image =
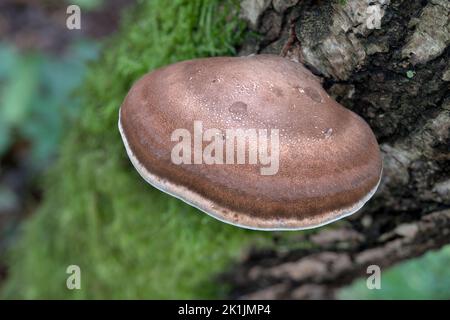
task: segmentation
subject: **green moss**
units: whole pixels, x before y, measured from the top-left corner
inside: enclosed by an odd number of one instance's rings
[[[10,277],[2,291],[5,298],[207,298],[220,296],[225,288],[213,282],[214,275],[222,270],[250,243],[266,242],[270,234],[243,230],[218,222],[179,201],[156,190],[145,183],[134,170],[126,156],[117,128],[118,109],[132,82],[151,69],[180,60],[201,56],[234,54],[233,48],[242,37],[243,24],[237,20],[234,5],[222,5],[219,0],[155,0],[140,3],[125,19],[122,30],[108,45],[100,61],[91,67],[84,85],[78,91],[84,106],[81,118],[71,129],[60,150],[60,158],[48,178],[45,200],[39,211],[25,225],[18,245],[13,251],[10,266]],[[81,266],[81,290],[70,291],[66,287],[66,268],[73,264]]]

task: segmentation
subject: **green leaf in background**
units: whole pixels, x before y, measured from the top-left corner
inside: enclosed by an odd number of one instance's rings
[[[342,290],[338,296],[342,299],[450,299],[450,244],[439,251],[427,253],[422,257],[409,261],[405,262],[383,272],[382,269],[382,281],[380,290],[368,290],[365,279],[359,280],[350,286]]]
[[[37,84],[36,78],[37,70],[37,62],[35,58],[30,56],[19,58],[15,58],[12,50],[5,49],[0,55],[4,57],[10,64],[0,69],[4,73],[0,75],[2,80],[0,90],[0,123],[1,127],[0,132],[0,155],[6,150],[10,142],[13,128],[23,123],[30,109],[30,103],[35,93]]]
[[[73,94],[73,90],[80,85],[86,70],[85,63],[95,57],[98,50],[98,45],[92,42],[83,41],[75,44],[67,50],[65,55],[56,57],[49,56],[42,53],[24,52],[18,52],[4,44],[0,46],[0,76],[0,156],[9,148],[14,139],[24,139],[31,142],[31,152],[29,159],[31,167],[38,170],[46,166],[55,152],[67,122],[78,113],[80,102]]]
[[[24,121],[30,110],[30,105],[36,91],[38,83],[37,78],[38,58],[35,56],[27,55],[16,60],[16,64],[14,67],[14,71],[10,73],[10,81],[1,89],[2,97],[0,103],[2,107],[1,110],[1,116],[8,125],[15,126]]]

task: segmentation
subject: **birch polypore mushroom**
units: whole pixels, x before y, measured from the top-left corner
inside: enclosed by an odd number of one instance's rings
[[[376,190],[381,177],[382,165],[379,147],[373,133],[364,120],[329,97],[316,77],[301,64],[273,55],[257,55],[245,57],[218,57],[185,61],[164,67],[145,75],[133,85],[120,109],[119,127],[129,158],[142,177],[153,186],[186,202],[221,221],[246,228],[266,230],[295,230],[317,227],[349,215],[360,209]]]

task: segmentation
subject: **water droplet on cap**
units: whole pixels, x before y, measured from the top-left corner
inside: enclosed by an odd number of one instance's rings
[[[319,92],[315,89],[311,87],[308,87],[304,89],[305,94],[314,101],[320,103],[323,101],[322,97]]]
[[[247,115],[247,104],[241,101],[237,101],[239,102],[235,102],[229,107],[229,111],[232,115],[232,118],[235,120],[242,120],[242,117],[246,115]]]
[[[329,129],[325,129],[323,132],[325,136],[325,138],[329,138],[331,137],[333,133],[333,129],[331,128],[327,128]]]

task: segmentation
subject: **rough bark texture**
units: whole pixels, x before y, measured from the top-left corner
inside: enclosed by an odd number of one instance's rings
[[[363,210],[331,228],[325,228],[313,234],[301,234],[292,239],[292,243],[308,244],[298,249],[281,250],[277,249],[253,250],[225,277],[233,286],[232,298],[334,298],[337,289],[366,273],[367,266],[375,263],[383,269],[404,260],[415,257],[450,242],[450,22],[449,18],[450,4],[447,0],[415,0],[279,1],[242,1],[244,19],[250,20],[250,26],[262,36],[248,38],[241,50],[241,55],[259,52],[279,53],[289,38],[290,22],[295,21],[295,34],[299,42],[290,46],[288,56],[295,60],[302,61],[314,72],[323,77],[323,86],[342,104],[365,118],[376,134],[384,157],[384,176],[378,192]],[[367,20],[376,5],[382,18],[380,28],[373,29]]]

